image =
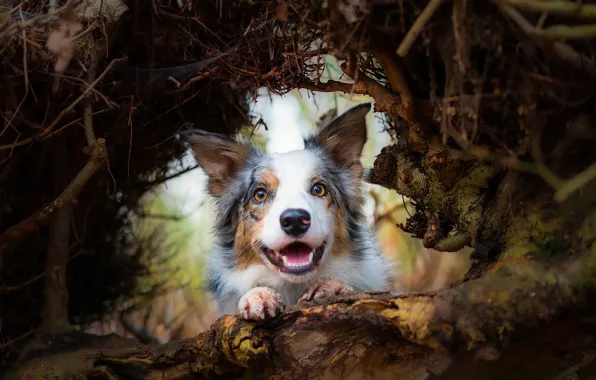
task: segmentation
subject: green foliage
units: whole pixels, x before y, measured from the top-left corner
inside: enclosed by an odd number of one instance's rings
[[[154,275],[146,284],[140,284],[145,288],[167,283],[168,287],[186,285],[194,289],[201,287],[204,280],[204,253],[209,247],[209,242],[205,241],[205,231],[209,231],[211,222],[208,208],[201,206],[201,212],[202,218],[197,221],[193,220],[190,216],[182,214],[180,206],[176,205],[176,198],[162,190],[147,197],[143,216],[138,221],[136,231],[139,240],[150,242],[154,254],[149,265]]]

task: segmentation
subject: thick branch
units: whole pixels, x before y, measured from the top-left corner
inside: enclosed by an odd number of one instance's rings
[[[74,202],[85,185],[92,177],[105,163],[107,157],[107,153],[105,139],[99,138],[91,154],[91,158],[72,181],[56,199],[36,213],[19,223],[11,227],[0,235],[0,254],[7,248],[16,241],[25,237],[36,230],[43,225],[49,222],[59,209],[70,203]]]
[[[46,260],[46,272],[44,292],[44,304],[42,312],[42,326],[41,330],[48,334],[57,334],[67,332],[70,328],[68,317],[68,297],[66,271],[69,258],[71,204],[66,204],[57,210],[55,218],[50,222],[48,246]],[[53,147],[52,158],[54,188],[57,193],[68,184],[67,171],[69,164],[65,139],[62,135]]]
[[[359,72],[357,80],[354,84],[330,80],[324,83],[303,83],[301,87],[312,91],[325,92],[341,92],[349,94],[353,93],[372,96],[375,100],[375,106],[375,112],[386,112],[401,117],[405,115],[400,96],[392,93],[377,82],[369,77],[363,72]]]
[[[217,321],[209,331],[195,338],[158,347],[95,350],[61,353],[31,361],[20,370],[32,376],[42,370],[59,378],[83,374],[100,378],[109,372],[114,378],[147,379],[178,379],[253,376],[260,378],[339,378],[356,374],[366,378],[426,378],[427,371],[450,378],[474,379],[484,372],[472,358],[494,361],[501,356],[509,361],[509,373],[518,377],[520,344],[509,347],[510,340],[528,338],[523,329],[581,313],[588,295],[594,291],[596,274],[596,245],[571,262],[554,265],[530,261],[503,262],[499,269],[482,278],[434,293],[394,297],[388,294],[356,294],[333,300],[328,304],[310,303],[291,307],[279,318],[258,324],[242,321],[232,316],[226,316]],[[596,342],[572,338],[564,327],[553,325],[550,333],[542,331],[532,339],[545,339],[545,333],[552,339],[563,331],[562,345],[581,343],[596,350]],[[532,379],[544,378],[544,368],[531,361]],[[558,346],[550,344],[535,348],[543,355],[554,355]],[[58,364],[67,358],[79,364],[67,371]],[[583,358],[569,358],[568,366],[582,362]],[[461,370],[472,364],[470,372]],[[493,367],[504,369],[497,361]],[[576,337],[583,332],[575,330]]]

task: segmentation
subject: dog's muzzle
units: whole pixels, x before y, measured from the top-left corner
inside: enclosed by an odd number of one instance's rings
[[[278,251],[275,251],[263,245],[263,251],[265,255],[273,265],[279,268],[281,272],[298,275],[302,275],[314,270],[321,259],[323,255],[326,243],[324,243],[318,247],[313,248],[306,244],[301,242],[293,242]]]

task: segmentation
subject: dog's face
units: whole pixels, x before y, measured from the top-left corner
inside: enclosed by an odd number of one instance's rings
[[[348,111],[323,128],[316,135],[305,139],[305,149],[281,154],[264,155],[260,150],[250,144],[233,140],[219,135],[198,131],[185,132],[184,137],[190,144],[196,160],[208,175],[208,191],[217,201],[218,218],[216,228],[220,244],[230,249],[229,266],[240,269],[263,263],[287,281],[295,283],[306,282],[316,273],[322,263],[350,253],[350,233],[356,223],[363,223],[361,186],[363,169],[359,159],[366,140],[366,115],[370,109],[370,104],[363,104]]]

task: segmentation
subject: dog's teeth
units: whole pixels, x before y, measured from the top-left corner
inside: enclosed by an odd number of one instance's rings
[[[284,266],[288,266],[288,264],[286,256],[283,256],[282,254],[282,258]]]
[[[309,255],[309,257],[308,262],[311,263],[313,262],[314,252],[315,251],[311,251]]]

